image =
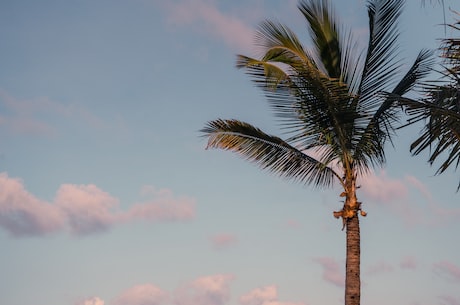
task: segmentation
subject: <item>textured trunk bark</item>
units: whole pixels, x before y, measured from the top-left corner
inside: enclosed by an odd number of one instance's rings
[[[360,305],[360,236],[359,217],[357,212],[353,217],[347,219],[346,230],[346,268],[345,291],[345,305]]]

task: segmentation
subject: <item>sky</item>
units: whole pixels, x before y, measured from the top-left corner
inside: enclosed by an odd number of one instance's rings
[[[233,153],[206,149],[206,140],[199,131],[210,119],[235,118],[251,123],[269,133],[282,136],[282,132],[263,95],[244,72],[235,68],[236,54],[255,55],[254,31],[263,19],[279,20],[294,30],[309,48],[308,30],[294,0],[132,0],[20,1],[0,1],[0,258],[0,304],[17,305],[319,305],[344,304],[345,234],[340,220],[333,218],[332,211],[341,209],[340,188],[320,189],[282,179],[263,171]],[[458,171],[450,170],[437,177],[425,154],[412,158],[408,147],[420,130],[420,125],[399,131],[393,146],[387,145],[387,164],[362,179],[358,197],[369,216],[361,219],[361,254],[362,304],[427,305],[460,305],[460,221]],[[401,17],[400,56],[406,68],[422,48],[434,49],[450,30],[443,27],[443,8],[409,0]],[[363,47],[367,40],[367,14],[364,0],[333,1],[342,22],[352,28]],[[449,8],[460,10],[459,1],[445,0],[447,22],[454,21]]]

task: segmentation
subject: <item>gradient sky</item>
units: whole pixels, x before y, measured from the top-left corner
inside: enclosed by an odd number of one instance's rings
[[[207,121],[218,118],[240,118],[276,135],[282,134],[261,92],[252,84],[248,76],[234,68],[236,54],[254,55],[253,36],[256,25],[266,17],[284,22],[296,31],[308,47],[307,30],[294,0],[109,0],[0,1],[0,228],[0,304],[19,305],[321,305],[343,304],[345,234],[331,212],[341,208],[338,188],[324,190],[289,182],[267,173],[231,153],[205,149],[206,142],[198,133]],[[388,165],[362,180],[358,196],[369,216],[361,219],[362,245],[362,304],[385,305],[460,305],[460,218],[459,193],[455,192],[460,175],[451,170],[437,177],[426,161],[427,156],[411,157],[408,148],[420,128],[402,129],[393,147],[387,146]],[[401,21],[401,57],[408,66],[421,48],[436,48],[444,34],[442,9],[410,0]],[[335,0],[340,19],[352,27],[363,45],[367,42],[367,15],[363,0]],[[445,0],[446,6],[460,11],[458,0]],[[454,20],[452,14],[446,11],[447,22]]]

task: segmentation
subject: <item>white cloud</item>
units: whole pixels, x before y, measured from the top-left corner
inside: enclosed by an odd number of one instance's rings
[[[14,236],[32,236],[67,230],[76,235],[84,235],[109,229],[111,226],[141,220],[151,222],[186,221],[194,218],[195,212],[195,204],[193,199],[185,197],[175,198],[171,191],[165,191],[151,196],[148,201],[132,205],[130,209],[124,211],[120,209],[118,200],[94,185],[82,185],[64,184],[58,190],[53,202],[47,202],[37,198],[26,190],[21,180],[9,177],[7,173],[0,173],[0,226]]]

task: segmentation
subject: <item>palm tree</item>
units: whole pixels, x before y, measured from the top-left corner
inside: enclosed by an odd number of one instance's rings
[[[443,82],[432,82],[426,86],[427,93],[425,98],[420,100],[415,100],[406,98],[400,99],[401,103],[408,107],[408,113],[410,116],[407,126],[420,121],[425,122],[421,135],[412,143],[410,148],[413,154],[417,155],[430,149],[429,163],[431,164],[442,159],[441,164],[435,174],[441,174],[447,169],[455,164],[456,169],[460,163],[460,38],[451,37],[443,39],[441,45],[441,56],[444,60],[444,70],[442,73]],[[460,31],[460,20],[449,26],[455,30]],[[460,190],[460,181],[456,190]]]
[[[360,305],[360,236],[359,215],[366,216],[357,197],[358,182],[372,167],[385,165],[384,143],[391,139],[399,110],[393,99],[386,99],[377,93],[386,90],[403,97],[429,70],[429,52],[421,52],[409,70],[398,82],[397,78],[401,64],[397,57],[398,21],[404,4],[404,0],[372,0],[367,3],[369,19],[369,40],[367,48],[360,49],[351,32],[340,25],[329,0],[300,0],[298,8],[306,20],[313,43],[311,51],[303,46],[293,31],[283,24],[268,20],[261,23],[256,36],[257,43],[263,50],[263,56],[258,59],[241,55],[237,56],[237,68],[244,68],[263,91],[286,133],[286,140],[268,134],[250,124],[233,119],[229,120],[219,119],[210,122],[201,130],[208,139],[208,148],[218,148],[232,151],[282,177],[318,187],[328,187],[336,183],[344,189],[340,196],[344,198],[344,203],[340,210],[333,213],[336,218],[341,218],[346,229],[346,260],[345,305]]]

